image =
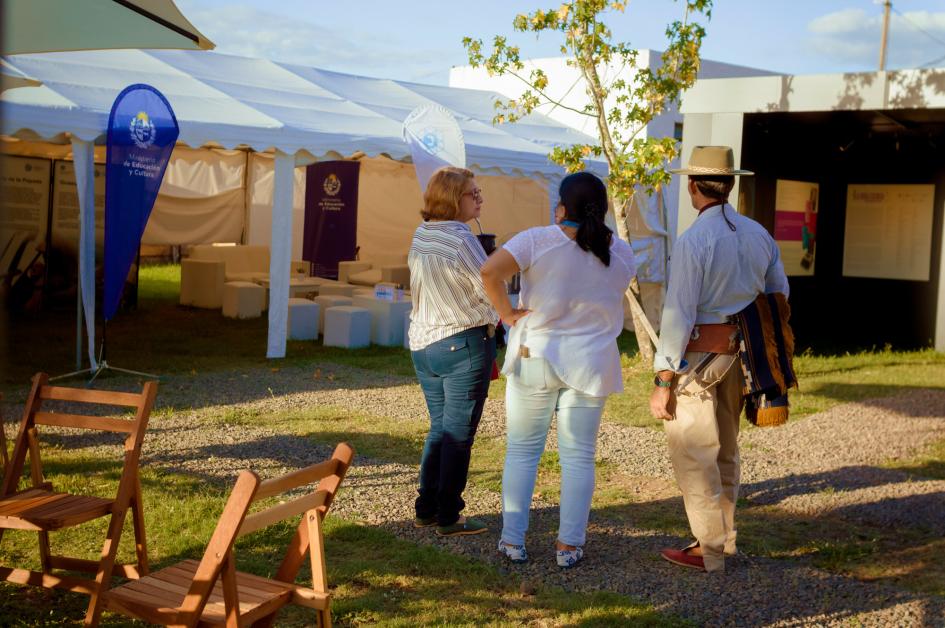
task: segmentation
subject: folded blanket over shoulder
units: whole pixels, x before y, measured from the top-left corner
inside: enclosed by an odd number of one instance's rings
[[[739,356],[745,377],[746,414],[750,422],[758,426],[776,426],[788,422],[788,388],[797,387],[797,381],[793,368],[794,336],[789,324],[790,310],[786,297],[782,293],[761,294],[748,306],[735,316],[741,335]]]

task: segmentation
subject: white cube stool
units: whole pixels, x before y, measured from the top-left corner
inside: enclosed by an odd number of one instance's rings
[[[288,298],[288,307],[287,338],[293,340],[314,340],[318,338],[319,305],[310,300],[302,298]]]
[[[323,340],[324,345],[351,348],[366,347],[370,345],[371,337],[371,314],[367,309],[353,306],[335,306],[327,309],[325,315],[325,326]]]
[[[328,308],[342,306],[348,306],[352,305],[352,299],[341,295],[327,295],[323,296],[318,296],[311,299],[314,303],[319,304],[318,333],[324,336],[325,324],[325,314]]]
[[[265,306],[266,289],[252,282],[234,281],[224,283],[222,310],[224,316],[239,319],[260,317]]]
[[[403,335],[404,331],[404,318],[408,317],[412,307],[411,301],[386,301],[378,299],[373,296],[357,296],[353,297],[353,305],[368,309],[371,313],[372,320],[371,327],[371,339],[373,343],[385,346],[401,346],[404,341]]]

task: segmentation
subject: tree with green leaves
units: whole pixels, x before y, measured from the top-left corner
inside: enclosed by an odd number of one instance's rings
[[[605,20],[609,14],[625,11],[628,2],[612,0],[572,0],[554,8],[516,16],[513,29],[520,33],[551,34],[561,39],[560,50],[583,77],[589,102],[582,110],[570,107],[549,95],[549,78],[539,67],[527,68],[518,46],[512,45],[505,36],[494,36],[491,51],[485,51],[482,40],[467,37],[462,40],[472,66],[485,68],[490,75],[511,75],[523,83],[523,93],[519,98],[496,102],[495,124],[513,123],[542,105],[551,104],[589,117],[596,122],[599,142],[554,148],[549,157],[570,172],[584,169],[584,159],[603,156],[609,167],[608,186],[612,197],[619,237],[629,241],[626,219],[636,190],[651,194],[669,183],[671,177],[665,168],[679,155],[679,146],[674,138],[645,137],[643,132],[648,124],[670,106],[679,104],[681,93],[694,84],[700,64],[699,53],[706,30],[693,19],[711,17],[712,0],[684,0],[683,18],[668,25],[665,31],[667,42],[660,67],[636,67],[638,52],[627,42],[616,42]],[[642,358],[651,362],[653,355],[651,337],[643,332],[649,324],[634,294],[630,294],[636,332]],[[615,66],[621,69],[613,79],[604,79],[604,69]],[[635,279],[632,290],[639,293]]]

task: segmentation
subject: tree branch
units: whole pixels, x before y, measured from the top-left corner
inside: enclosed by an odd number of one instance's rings
[[[506,70],[506,73],[511,75],[521,81],[531,89],[535,91],[547,101],[547,103],[576,113],[590,117],[594,117],[593,114],[565,105],[559,101],[553,99],[542,90],[537,88],[533,83],[523,77],[513,70]]]

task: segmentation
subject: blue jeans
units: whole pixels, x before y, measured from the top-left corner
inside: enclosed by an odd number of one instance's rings
[[[430,429],[426,439],[421,459],[418,495],[415,505],[416,516],[422,518],[436,517],[438,525],[445,526],[455,524],[465,505],[462,495],[466,485],[472,446],[488,392],[492,365],[496,355],[495,337],[488,334],[486,325],[461,332],[412,353],[412,359],[430,413]]]
[[[524,545],[539,460],[544,449],[553,413],[557,412],[557,432],[561,479],[560,514],[558,540],[566,545],[583,546],[586,539],[586,530],[595,482],[595,453],[602,412],[606,397],[594,397],[571,388],[559,379],[547,362],[540,358],[530,358],[528,375],[522,370],[508,376],[506,394],[507,420],[507,450],[502,482],[503,518],[502,542],[513,545]]]

